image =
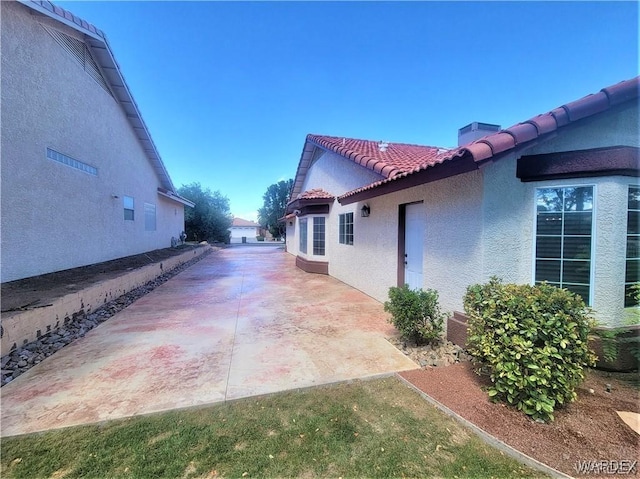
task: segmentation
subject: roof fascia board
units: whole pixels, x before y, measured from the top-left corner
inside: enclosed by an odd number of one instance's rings
[[[105,34],[100,30],[96,28],[99,34],[94,33],[86,28],[46,8],[39,2],[32,0],[17,0],[23,5],[71,28],[89,37],[103,47],[106,53],[106,57],[94,55],[102,71],[108,69],[114,72],[121,85],[114,84],[109,75],[104,75],[116,99],[138,139],[142,143],[149,141],[150,148],[141,145],[154,170],[158,175],[162,186],[171,191],[176,190],[143,118],[113,53]],[[130,104],[134,112],[133,116],[128,113],[125,107],[125,103]],[[136,126],[131,122],[132,117],[140,121],[141,127]],[[97,47],[92,40],[86,43],[93,49]]]
[[[60,16],[54,12],[52,12],[37,2],[30,0],[17,0],[17,1],[33,10],[38,12],[63,24],[68,26],[90,37],[103,42],[106,39],[98,33],[95,33],[68,19]],[[100,30],[96,29],[98,32],[102,33]]]
[[[540,181],[544,180],[617,175],[635,177],[640,176],[640,149],[637,147],[620,145],[616,146],[582,150],[578,150],[523,156],[518,159],[516,175],[522,182]]]
[[[158,194],[167,198],[171,199],[171,200],[182,204],[190,207],[194,207],[195,203],[187,199],[180,196],[169,193],[166,193],[162,191],[158,190]]]
[[[290,198],[295,198],[298,194],[302,193],[302,186],[307,173],[310,168],[316,146],[310,142],[307,135],[303,148],[290,194]],[[303,167],[304,162],[308,163]]]
[[[460,174],[478,170],[478,165],[469,154],[464,156],[441,163],[409,175],[408,175],[385,182],[378,186],[344,197],[339,197],[338,200],[341,205],[346,205],[371,199],[380,196],[439,180]]]

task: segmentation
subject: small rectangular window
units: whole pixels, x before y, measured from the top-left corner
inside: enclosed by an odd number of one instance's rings
[[[325,217],[313,217],[313,254],[315,255],[324,256],[325,252]]]
[[[300,237],[299,248],[300,252],[307,254],[307,219],[301,219],[299,222],[300,230],[300,234],[299,239]]]
[[[353,229],[353,213],[339,214],[339,244],[353,245],[354,236]]]
[[[125,196],[123,197],[124,215],[124,219],[127,220],[133,221],[134,219],[134,197]]]
[[[156,231],[156,204],[144,203],[145,223],[145,231]]]

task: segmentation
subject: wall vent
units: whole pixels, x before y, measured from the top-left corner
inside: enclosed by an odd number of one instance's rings
[[[80,64],[84,71],[96,81],[107,93],[113,97],[113,95],[97,63],[92,56],[87,46],[84,42],[50,27],[42,25],[45,30],[53,37],[56,42]]]

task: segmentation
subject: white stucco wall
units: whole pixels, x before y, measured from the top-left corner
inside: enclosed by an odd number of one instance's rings
[[[371,209],[370,217],[362,218],[359,213],[363,203],[357,203],[343,207],[338,205],[333,210],[331,223],[336,230],[336,240],[331,244],[329,270],[331,275],[363,291],[381,302],[388,300],[388,287],[397,286],[399,205],[422,201],[426,223],[423,264],[424,288],[438,289],[442,307],[449,311],[461,309],[461,299],[469,282],[481,277],[482,254],[481,239],[482,215],[481,211],[482,181],[480,174],[474,172],[411,188],[367,201]],[[354,211],[354,246],[337,244],[338,214],[346,211]]]
[[[370,184],[383,178],[382,176],[364,167],[342,157],[332,152],[325,152],[311,167],[307,173],[302,189],[303,192],[315,188],[321,188],[335,196],[339,196],[356,188]]]
[[[621,323],[623,312],[626,236],[626,210],[628,186],[638,184],[638,178],[616,176],[532,182],[523,183],[516,176],[517,157],[512,155],[472,172],[367,200],[372,212],[367,219],[359,214],[364,202],[343,206],[335,201],[326,217],[326,257],[321,259],[312,255],[312,216],[309,216],[309,242],[307,259],[329,261],[329,274],[383,302],[388,298],[388,287],[397,285],[399,205],[422,201],[426,224],[423,271],[424,287],[438,290],[442,307],[447,311],[463,310],[463,297],[469,284],[488,281],[494,274],[507,282],[534,284],[536,188],[594,185],[594,212],[591,305],[599,322],[612,327]],[[527,150],[526,155],[623,145],[639,146],[637,104],[616,109],[603,116],[577,123],[558,136]],[[362,185],[361,181],[375,181],[361,174],[354,164],[333,154],[326,154],[308,171],[304,189],[321,188],[338,195]],[[354,212],[354,246],[338,243],[339,214]],[[298,238],[296,228],[289,226],[287,233],[288,251],[298,255]]]
[[[305,191],[320,188],[333,195],[337,196],[354,189],[382,179],[380,175],[364,167],[342,157],[332,152],[325,152],[312,165],[305,177],[301,191]],[[287,250],[291,254],[300,256],[313,261],[328,261],[332,254],[329,248],[333,247],[333,241],[338,242],[338,225],[333,223],[338,221],[331,205],[330,215],[317,215],[326,217],[326,254],[322,257],[313,255],[313,215],[305,216],[308,220],[307,253],[302,253],[299,248],[299,218],[292,219],[293,225],[287,224],[287,234],[286,238]],[[335,205],[339,206],[339,202],[335,201]],[[340,212],[352,211],[351,209]]]
[[[632,102],[623,106],[613,109],[609,114],[592,117],[573,124],[565,128],[562,134],[539,144],[527,151],[527,155],[550,153],[558,151],[566,151],[614,146],[640,146],[640,121],[637,102]]]
[[[158,195],[159,180],[118,104],[51,36],[38,22],[39,16],[30,14],[28,7],[12,2],[3,2],[1,19],[2,65],[1,93],[2,109],[1,152],[2,198],[2,282],[98,262],[170,246],[172,236],[178,237],[184,227],[184,206]],[[47,158],[47,147],[98,169],[98,175],[94,176]],[[156,231],[145,231],[144,202],[156,205]],[[126,194],[134,198],[135,221],[124,221],[123,198]],[[47,19],[48,24],[71,36],[79,38],[74,30]]]
[[[258,242],[257,237],[259,234],[258,228],[252,227],[232,226],[230,229],[230,243],[242,243],[242,238],[245,237],[247,242]]]

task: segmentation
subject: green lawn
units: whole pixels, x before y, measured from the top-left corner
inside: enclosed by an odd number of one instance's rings
[[[422,399],[419,395],[394,378],[388,378],[280,394],[202,408],[172,412],[109,422],[101,425],[83,426],[2,440],[0,476],[4,478],[69,477],[195,478],[234,477],[540,477],[541,473],[529,469],[492,448]]]

